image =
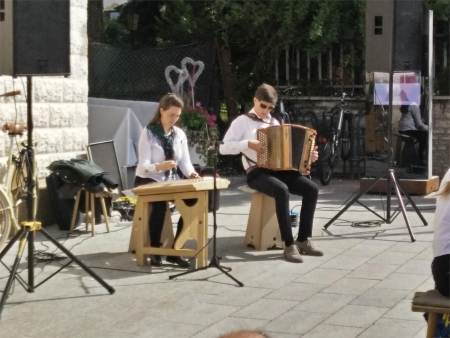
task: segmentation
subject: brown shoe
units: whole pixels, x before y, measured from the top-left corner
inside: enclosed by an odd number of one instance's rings
[[[303,260],[299,252],[298,247],[294,244],[292,244],[284,249],[284,256],[287,261],[295,263],[301,263],[304,261]]]
[[[305,240],[307,241],[299,242],[301,241],[296,241],[296,244],[298,247],[299,252],[306,255],[317,256],[323,256],[323,251],[320,250],[315,247],[313,243],[309,240]]]

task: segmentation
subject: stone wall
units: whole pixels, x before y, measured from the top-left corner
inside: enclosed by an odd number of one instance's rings
[[[71,159],[85,151],[88,140],[88,133],[87,129],[88,117],[87,99],[88,95],[88,69],[87,4],[87,0],[71,0],[71,75],[67,78],[58,76],[52,77],[32,77],[33,91],[33,107],[34,139],[37,143],[36,155],[40,178],[47,176],[49,172],[46,168],[52,161],[63,159]],[[23,93],[16,97],[16,105],[13,98],[0,98],[0,123],[15,121],[17,116],[17,122],[26,122],[27,108],[25,97],[27,77],[13,79],[6,76],[0,76],[0,93],[19,89]],[[0,136],[0,180],[3,179],[7,159],[6,156],[9,143],[7,135],[3,133]]]
[[[433,101],[433,174],[438,175],[441,177],[447,172],[450,167],[450,97],[435,97]]]

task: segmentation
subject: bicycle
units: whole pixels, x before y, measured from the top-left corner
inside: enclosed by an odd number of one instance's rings
[[[296,113],[289,101],[285,102],[285,101],[282,97],[283,95],[290,96],[298,96],[302,93],[295,91],[295,87],[289,87],[279,91],[279,97],[276,105],[274,110],[271,115],[278,120],[281,125],[285,123],[290,124],[296,122]]]
[[[27,199],[28,194],[27,178],[29,158],[27,143],[25,142],[18,143],[16,137],[23,135],[27,128],[25,124],[7,123],[2,126],[2,132],[7,133],[10,140],[4,185],[0,185],[0,250],[8,238],[9,234],[12,230],[16,232],[20,230],[19,223],[19,208],[21,203]],[[33,173],[34,181],[32,195],[34,202],[33,215],[36,216],[37,206],[37,194],[38,184],[35,160],[31,172]],[[31,148],[34,156],[35,142]],[[16,144],[17,150],[13,150]]]
[[[345,101],[346,93],[342,93],[340,104],[333,108],[329,111],[322,114],[321,131],[320,135],[318,135],[317,140],[319,154],[318,167],[318,174],[321,184],[325,186],[330,183],[335,165],[339,157],[344,160],[348,160],[350,153],[351,130],[352,116],[350,112],[345,110]],[[335,122],[337,118],[337,123]]]

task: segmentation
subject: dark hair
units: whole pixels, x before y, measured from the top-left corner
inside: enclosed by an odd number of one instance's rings
[[[151,125],[159,124],[161,121],[161,109],[166,110],[173,106],[178,107],[182,109],[184,108],[184,103],[182,99],[177,95],[172,93],[169,93],[162,97],[160,101],[155,115],[148,124]]]
[[[274,105],[276,104],[278,99],[278,95],[274,87],[271,86],[265,83],[264,83],[258,87],[256,91],[254,96],[256,99],[270,103]]]

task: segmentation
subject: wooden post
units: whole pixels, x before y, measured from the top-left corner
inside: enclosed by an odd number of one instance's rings
[[[343,44],[341,41],[340,46],[339,54],[340,59],[339,60],[340,73],[341,87],[342,92],[344,88],[344,73],[343,56]]]
[[[321,52],[318,56],[318,78],[320,82],[322,79],[322,57]]]
[[[332,81],[333,77],[332,72],[332,60],[333,62],[332,55],[332,48],[330,45],[329,54],[328,61],[329,71],[329,75],[330,85],[333,85]]]
[[[310,52],[311,51],[307,50],[307,78],[308,82],[309,82],[311,78],[311,74],[310,59]]]
[[[447,47],[447,42],[444,42],[443,51],[443,66],[446,67],[448,66],[448,57],[447,52],[448,54]]]
[[[287,46],[285,50],[285,57],[286,73],[286,80],[288,86],[290,82],[289,75],[289,46]]]
[[[276,85],[278,88],[279,84],[279,73],[278,60],[279,62],[278,57],[278,53],[275,60],[275,77]]]
[[[352,92],[354,95],[355,89],[355,51],[354,44],[352,41],[351,50],[351,68],[352,66],[351,72],[352,88]]]

